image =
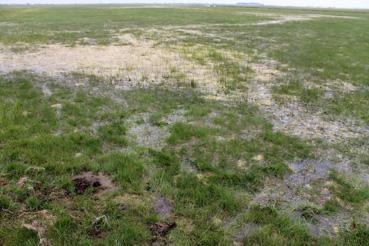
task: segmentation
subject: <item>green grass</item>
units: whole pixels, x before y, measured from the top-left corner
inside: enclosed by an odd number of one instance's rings
[[[331,188],[333,189],[333,190],[337,195],[339,197],[343,200],[350,203],[355,204],[361,204],[365,202],[369,199],[369,187],[354,187],[349,181],[345,179],[345,177],[341,175],[336,172],[332,172],[330,175],[331,179],[332,179],[336,182],[337,186]]]
[[[191,125],[182,123],[175,123],[171,129],[171,135],[168,139],[168,143],[173,144],[179,143],[184,141],[188,141],[192,139],[193,138],[205,138],[208,134],[209,136],[208,130],[204,128],[195,127]]]
[[[250,213],[246,217],[248,222],[250,222],[262,225],[262,227],[256,231],[256,232],[245,238],[244,243],[247,245],[252,245],[256,244],[263,245],[314,245],[321,244],[324,239],[320,242],[310,236],[306,228],[302,225],[292,223],[288,217],[278,214],[276,210],[268,207],[253,207]]]
[[[369,122],[369,114],[366,108],[367,103],[369,99],[369,94],[367,90],[362,90],[357,92],[338,95],[328,101],[327,108],[327,112],[334,114],[337,114],[347,116],[353,116],[357,118],[362,120],[367,123]]]
[[[130,155],[119,153],[113,153],[115,152],[102,156],[98,161],[100,167],[99,169],[103,171],[112,175],[117,183],[119,183],[122,188],[128,191],[137,192],[142,190],[142,179],[144,172],[144,167],[142,162],[139,157],[133,154],[128,154]]]
[[[354,224],[353,228],[343,233],[342,237],[343,239],[343,244],[348,245],[368,245],[369,233],[369,228],[364,225],[358,224]]]
[[[286,216],[278,213],[275,209],[268,207],[263,207],[258,206],[251,208],[250,212],[245,216],[245,220],[250,223],[255,223],[262,226],[250,235],[247,236],[244,241],[245,245],[302,245],[367,245],[368,235],[368,229],[365,225],[353,223],[352,228],[340,232],[337,241],[332,241],[331,239],[322,237],[318,239],[311,237],[304,225],[292,223],[290,219]]]
[[[10,212],[3,214],[0,225],[1,243],[7,245],[17,237],[34,242],[36,236],[20,228],[20,220],[12,225],[7,224],[10,218],[24,209],[30,212],[36,212],[43,209],[50,211],[56,218],[55,224],[48,229],[48,239],[58,246],[77,241],[90,245],[93,239],[103,243],[118,241],[130,244],[146,242],[150,239],[147,224],[156,218],[155,214],[149,204],[131,208],[121,216],[117,214],[118,207],[109,200],[95,198],[93,189],[81,195],[75,194],[71,176],[84,171],[102,172],[111,177],[118,188],[118,193],[136,194],[144,200],[149,198],[151,193],[159,192],[175,202],[174,213],[190,219],[198,234],[186,235],[188,242],[203,242],[209,244],[229,240],[223,236],[223,228],[211,222],[214,215],[225,218],[235,214],[244,208],[242,204],[243,198],[236,196],[234,190],[241,189],[253,191],[259,188],[266,176],[282,177],[289,170],[283,162],[289,159],[308,156],[311,148],[304,143],[284,135],[270,132],[270,125],[252,108],[241,106],[226,106],[207,101],[199,97],[196,93],[142,90],[123,93],[131,108],[124,111],[111,100],[96,98],[84,91],[72,92],[64,88],[53,86],[55,93],[50,97],[43,97],[39,89],[33,85],[37,80],[15,79],[11,81],[2,79],[1,84],[1,146],[0,154],[1,162],[1,174],[6,180],[6,185],[1,187],[1,209]],[[161,151],[157,151],[135,147],[126,153],[119,151],[128,147],[126,128],[128,116],[147,110],[149,104],[151,111],[158,112],[162,115],[179,107],[186,109],[188,117],[200,122],[206,118],[208,112],[217,111],[223,118],[213,119],[217,125],[222,125],[222,129],[200,127],[195,124],[177,123],[170,127],[169,145]],[[213,136],[220,135],[226,137],[245,128],[260,126],[261,135],[256,135],[255,144],[248,140],[234,140],[218,143]],[[250,173],[240,174],[232,161],[242,158],[250,160],[255,154],[264,153],[267,165],[263,167],[252,166]],[[89,235],[92,220],[100,214],[108,215],[109,225],[101,229],[101,236],[97,239]],[[184,158],[192,158],[199,171],[204,172],[204,180],[196,174],[181,171],[180,164]],[[95,121],[104,122],[95,134],[90,128]],[[16,185],[19,179],[26,176],[28,180],[22,188]],[[51,105],[59,102],[62,106],[60,116]],[[66,204],[72,204],[76,209],[84,207],[71,217],[71,206]],[[57,194],[70,194],[65,197],[70,203],[65,203]],[[219,163],[211,158],[216,155],[221,155]],[[279,145],[285,145],[283,152]],[[137,100],[137,92],[142,96]],[[55,134],[61,129],[63,134]],[[227,168],[231,173],[223,173]],[[150,187],[149,195],[145,190]],[[29,191],[27,187],[32,187],[33,191]],[[230,110],[237,113],[230,115]],[[212,173],[208,178],[206,172]],[[119,232],[127,234],[122,236]]]
[[[326,201],[323,208],[323,211],[327,213],[334,213],[339,211],[340,207],[340,205],[337,200],[333,199]]]
[[[149,8],[133,8],[123,9],[118,6],[116,8],[112,7],[90,6],[85,7],[81,6],[74,7],[68,6],[60,6],[56,7],[24,7],[12,8],[2,7],[0,10],[0,22],[9,22],[15,24],[15,26],[6,26],[1,28],[1,42],[6,43],[14,43],[18,42],[35,43],[60,42],[68,44],[74,44],[79,38],[86,37],[96,39],[98,44],[107,44],[114,40],[109,30],[114,30],[118,31],[122,28],[160,27],[164,25],[188,25],[201,23],[205,22],[215,24],[219,24],[224,23],[224,12],[228,13],[227,23],[235,23],[252,22],[261,18],[259,17],[234,14],[232,9],[222,9],[218,10],[189,8],[158,8],[153,11]]]

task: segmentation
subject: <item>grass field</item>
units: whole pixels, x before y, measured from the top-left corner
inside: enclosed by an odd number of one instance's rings
[[[369,245],[369,11],[342,10],[185,6],[92,5],[83,6],[0,6],[0,245]]]

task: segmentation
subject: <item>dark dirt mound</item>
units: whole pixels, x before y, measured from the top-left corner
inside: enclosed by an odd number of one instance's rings
[[[176,223],[174,222],[169,223],[157,222],[158,223],[150,224],[149,228],[153,236],[159,237],[163,237],[167,235],[169,231],[175,228],[176,227]]]
[[[84,193],[86,189],[91,188],[101,188],[106,190],[110,190],[114,188],[114,185],[109,177],[101,173],[98,173],[98,175],[95,175],[91,172],[86,172],[79,175],[72,177],[72,180],[74,184],[76,193],[78,194],[82,194]]]

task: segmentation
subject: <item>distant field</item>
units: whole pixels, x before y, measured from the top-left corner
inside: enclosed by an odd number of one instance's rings
[[[0,6],[0,245],[369,245],[369,11],[232,7],[174,6],[96,5],[89,6]]]

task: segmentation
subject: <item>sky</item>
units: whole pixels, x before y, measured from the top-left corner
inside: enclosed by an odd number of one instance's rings
[[[77,4],[100,3],[204,3],[233,4],[239,2],[256,2],[268,5],[291,6],[321,7],[351,8],[365,8],[369,9],[369,0],[0,0],[0,4],[24,4],[28,3],[35,4]]]

